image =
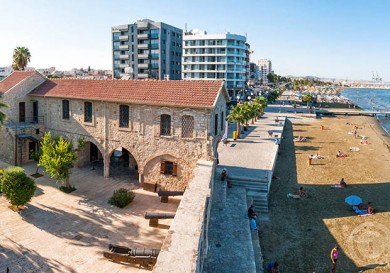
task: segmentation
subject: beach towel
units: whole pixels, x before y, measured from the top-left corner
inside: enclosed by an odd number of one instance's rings
[[[350,147],[350,151],[359,151],[360,149],[361,148],[355,147]]]

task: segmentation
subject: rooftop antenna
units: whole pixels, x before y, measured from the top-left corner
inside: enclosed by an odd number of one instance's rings
[[[185,33],[187,33],[187,23],[185,23]]]

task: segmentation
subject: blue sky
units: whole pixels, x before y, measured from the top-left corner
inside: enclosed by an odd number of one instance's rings
[[[111,69],[111,26],[133,23],[138,19],[146,18],[166,23],[184,29],[186,22],[188,30],[196,28],[213,33],[229,32],[246,36],[254,52],[250,60],[256,62],[261,58],[271,59],[276,73],[282,75],[309,75],[345,79],[358,79],[371,80],[373,71],[378,73],[385,81],[390,81],[390,1],[384,0],[251,0],[207,0],[192,1],[176,0],[121,1],[113,0],[69,0],[65,1],[41,0],[0,0],[0,66],[9,66],[12,62],[12,51],[17,46],[25,46],[29,48],[32,55],[30,66],[41,68],[54,66],[61,70],[84,67]]]

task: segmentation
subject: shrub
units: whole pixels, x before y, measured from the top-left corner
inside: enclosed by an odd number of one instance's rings
[[[29,201],[30,201],[33,196],[36,189],[36,185],[34,180],[27,176],[22,168],[18,167],[8,167],[5,171],[1,179],[2,181],[2,188],[4,196],[13,206],[19,206],[23,205]]]
[[[134,192],[128,190],[124,188],[120,188],[119,190],[114,191],[113,195],[109,200],[109,204],[114,205],[120,208],[124,208],[127,205],[132,202],[135,196]]]

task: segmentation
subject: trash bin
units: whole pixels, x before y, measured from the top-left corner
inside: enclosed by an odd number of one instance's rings
[[[238,134],[237,131],[233,131],[233,140],[236,140],[238,138]]]

